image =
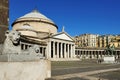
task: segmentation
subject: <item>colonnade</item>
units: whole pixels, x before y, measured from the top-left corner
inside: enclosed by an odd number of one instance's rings
[[[39,51],[38,53],[43,54],[43,57],[47,56],[46,55],[46,46],[41,46],[40,44]],[[31,44],[23,43],[21,45],[21,50],[24,51],[28,50],[32,45]]]
[[[76,49],[75,52],[76,57],[79,58],[80,58],[84,59],[82,58],[87,59],[103,59],[104,56],[108,56],[110,54],[106,54],[104,50],[89,50],[85,49],[87,50],[83,49]],[[113,52],[113,57],[114,55],[116,59],[119,59],[120,57],[120,50],[117,50]]]
[[[75,45],[74,44],[66,43],[59,42],[53,41],[51,41],[51,58],[65,58],[63,59],[70,58],[74,58],[75,52]]]

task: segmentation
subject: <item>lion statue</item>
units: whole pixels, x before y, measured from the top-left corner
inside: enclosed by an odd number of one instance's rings
[[[20,49],[20,45],[19,47],[20,39],[20,34],[21,36],[20,32],[12,30],[13,31],[6,31],[5,35],[6,37],[5,41],[4,41],[2,54],[16,53],[19,54],[17,53],[21,51],[19,51]]]

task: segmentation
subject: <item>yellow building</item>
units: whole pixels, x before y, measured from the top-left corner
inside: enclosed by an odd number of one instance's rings
[[[98,36],[97,39],[97,47],[103,48],[101,47],[105,48],[108,44],[109,45],[112,40],[114,37],[115,36],[109,35],[101,35],[103,36]]]
[[[75,41],[76,47],[84,47],[88,48],[93,47],[97,47],[97,41],[96,43],[97,39],[97,36],[99,35],[89,34],[81,34],[83,35],[75,36]]]
[[[116,47],[120,47],[120,35],[117,36],[116,35],[110,43],[110,45],[114,45]]]

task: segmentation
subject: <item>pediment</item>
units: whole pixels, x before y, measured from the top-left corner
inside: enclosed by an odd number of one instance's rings
[[[70,37],[67,33],[63,32],[61,33],[59,33],[53,36],[53,38],[62,39],[63,40],[74,41],[71,36]]]

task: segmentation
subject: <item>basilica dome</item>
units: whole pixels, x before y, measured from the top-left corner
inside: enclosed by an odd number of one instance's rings
[[[15,20],[12,25],[13,26],[13,30],[22,31],[24,31],[24,33],[27,29],[27,33],[29,31],[33,31],[36,32],[38,34],[42,32],[46,33],[45,32],[47,33],[56,34],[57,32],[58,27],[57,26],[52,20],[48,18],[44,15],[42,14],[37,10],[33,10],[32,12],[28,13],[21,17]],[[29,34],[29,36],[33,34],[33,32],[32,33],[28,33]],[[28,26],[24,25],[26,24],[30,25]],[[23,33],[22,33],[23,35],[25,34]]]

